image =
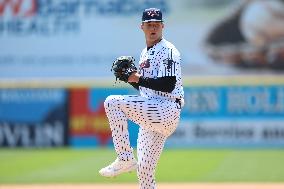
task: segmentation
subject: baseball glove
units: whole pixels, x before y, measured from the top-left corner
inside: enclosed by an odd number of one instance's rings
[[[131,74],[138,71],[137,70],[137,69],[134,62],[135,62],[135,59],[131,56],[119,56],[114,62],[112,66],[111,71],[113,71],[115,78],[116,76],[116,80],[118,79],[121,81],[128,82],[128,79]]]

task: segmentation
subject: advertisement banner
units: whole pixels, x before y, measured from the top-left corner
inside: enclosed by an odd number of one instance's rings
[[[68,126],[67,103],[67,93],[65,90],[57,89],[0,89],[0,147],[7,147],[11,148],[16,147],[58,147],[68,145]]]
[[[47,80],[55,78],[65,80],[75,80],[108,78],[112,76],[109,70],[112,63],[118,56],[127,55],[134,56],[138,61],[141,50],[146,46],[143,32],[140,27],[143,8],[157,7],[162,10],[165,22],[164,37],[175,45],[181,53],[183,72],[185,76],[224,75],[247,75],[251,74],[268,75],[279,75],[283,69],[284,50],[283,35],[283,15],[284,10],[281,1],[257,5],[243,1],[220,0],[216,1],[177,0],[173,1],[167,0],[140,0],[134,1],[126,0],[38,0],[0,0],[0,82],[6,83],[14,79],[18,82],[29,81],[36,78]],[[247,25],[247,21],[254,20],[260,30],[259,34]],[[263,40],[270,39],[274,42],[266,41],[264,46],[260,47],[253,43],[253,39]],[[277,13],[273,14],[267,11],[266,5],[276,11]],[[266,36],[259,36],[264,29]],[[246,15],[251,15],[250,19],[246,19]],[[267,21],[272,27],[267,27]],[[258,15],[258,11],[265,15]]]
[[[217,86],[213,87],[199,86],[185,87],[185,100],[186,104],[183,109],[180,124],[176,131],[168,140],[167,146],[176,147],[284,147],[284,89],[283,85],[257,86]]]

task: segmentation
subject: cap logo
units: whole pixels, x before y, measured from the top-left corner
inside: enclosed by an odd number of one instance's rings
[[[159,16],[159,12],[155,10],[149,10],[147,13],[148,15],[152,17],[157,16]]]

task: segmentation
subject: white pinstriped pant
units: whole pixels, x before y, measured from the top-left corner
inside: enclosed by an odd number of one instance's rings
[[[104,104],[107,116],[109,120],[111,130],[115,149],[119,159],[126,161],[134,158],[133,150],[130,145],[127,119],[129,119],[140,126],[137,142],[137,147],[138,167],[137,174],[139,181],[140,189],[156,189],[155,176],[155,170],[158,160],[163,149],[166,138],[174,132],[178,124],[180,116],[180,108],[178,104],[171,100],[148,98],[137,96],[133,96],[111,95],[106,99]]]

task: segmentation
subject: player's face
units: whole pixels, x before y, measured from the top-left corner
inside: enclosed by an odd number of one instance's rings
[[[165,25],[161,22],[144,22],[146,23],[142,23],[141,28],[143,31],[144,32],[147,43],[149,43],[149,45],[153,45],[160,41],[160,40],[162,37],[162,33],[164,26]]]

